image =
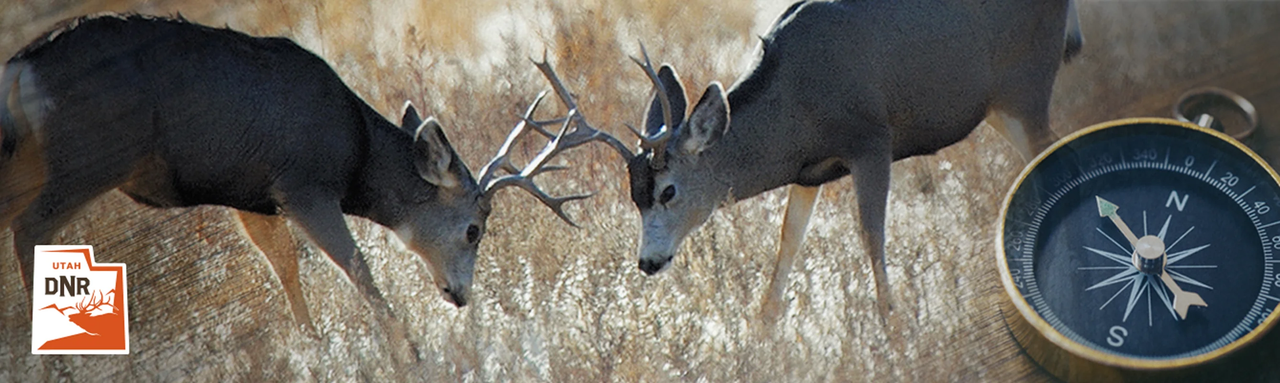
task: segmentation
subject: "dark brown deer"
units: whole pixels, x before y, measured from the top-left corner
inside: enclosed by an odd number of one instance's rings
[[[864,1],[798,2],[786,10],[763,40],[759,62],[726,93],[718,82],[709,85],[686,119],[685,91],[674,69],[665,65],[655,72],[646,54],[641,64],[657,91],[646,114],[640,154],[620,150],[628,161],[632,199],[644,220],[639,266],[648,275],[666,268],[685,236],[703,224],[718,206],[792,184],[773,286],[763,305],[766,319],[775,317],[791,259],[799,247],[820,185],[851,174],[856,181],[861,240],[871,261],[882,319],[890,312],[887,275],[884,264],[884,227],[892,161],[932,153],[965,138],[988,115],[1027,157],[1054,140],[1047,121],[1051,88],[1060,63],[1080,49],[1081,40],[1072,6],[1065,0],[1029,1]]]
[[[365,217],[388,228],[425,261],[444,298],[459,307],[466,305],[478,244],[484,233],[494,191],[509,185],[528,190],[568,222],[562,204],[585,196],[549,197],[530,178],[546,169],[544,160],[575,144],[561,139],[547,145],[540,160],[520,170],[506,161],[505,149],[477,182],[454,151],[434,117],[425,120],[407,103],[399,127],[386,120],[351,91],[322,59],[285,38],[261,38],[163,17],[106,15],[73,19],[27,46],[9,61],[0,82],[0,132],[0,229],[11,227],[26,286],[30,292],[34,245],[44,244],[90,200],[116,187],[139,203],[156,207],[182,207],[207,204],[235,207],[252,241],[264,251],[285,289],[296,320],[311,324],[298,281],[297,257],[282,216],[292,221],[341,268],[381,318],[394,318],[345,222],[343,214]]]

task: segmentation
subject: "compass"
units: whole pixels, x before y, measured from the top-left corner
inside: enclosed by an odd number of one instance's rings
[[[1016,338],[1036,361],[1060,378],[1080,377],[1083,370],[1109,370],[1106,366],[1132,370],[1164,369],[1191,366],[1220,357],[1260,337],[1274,323],[1280,298],[1280,280],[1275,269],[1280,260],[1280,185],[1276,173],[1253,152],[1225,134],[1186,122],[1164,119],[1123,119],[1089,127],[1062,139],[1032,161],[1019,176],[1005,199],[999,220],[997,259],[1002,282],[1010,298],[1003,312]]]

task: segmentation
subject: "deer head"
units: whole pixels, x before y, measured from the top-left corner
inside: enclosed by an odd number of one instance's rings
[[[550,160],[570,149],[594,141],[603,141],[626,152],[625,146],[611,137],[592,128],[577,111],[576,102],[560,82],[544,55],[543,61],[533,62],[548,78],[569,111],[566,117],[542,121],[534,120],[534,114],[546,95],[545,91],[538,95],[509,134],[495,156],[482,168],[478,182],[474,181],[453,152],[434,118],[421,121],[411,106],[406,107],[403,127],[419,126],[415,131],[415,142],[422,146],[416,165],[423,179],[436,186],[442,194],[438,212],[417,215],[432,222],[408,225],[396,230],[401,239],[423,257],[430,266],[435,280],[450,301],[463,306],[473,270],[477,245],[485,230],[484,223],[492,208],[492,200],[498,190],[509,187],[516,187],[529,193],[549,208],[566,223],[578,227],[562,207],[570,201],[588,198],[591,194],[584,194],[554,197],[543,191],[533,180],[537,175],[566,168],[549,164]],[[532,132],[549,141],[524,167],[516,167],[509,153],[519,141],[526,138]],[[553,133],[546,126],[560,124],[559,133]],[[449,153],[449,156],[434,156],[429,153]]]
[[[634,153],[617,139],[591,127],[548,63],[537,64],[571,112],[569,118],[578,128],[570,135],[582,137],[574,141],[578,144],[594,141],[604,142],[619,152],[628,165],[632,200],[640,210],[644,225],[639,264],[642,270],[650,274],[656,273],[667,265],[679,244],[686,235],[704,222],[729,193],[728,185],[718,181],[709,164],[701,159],[701,154],[721,137],[729,125],[729,110],[723,87],[717,82],[712,83],[686,120],[684,89],[674,69],[667,64],[655,71],[642,44],[642,58],[630,57],[644,71],[656,90],[643,124],[644,133],[627,126],[639,139],[639,153]]]
[[[702,153],[718,141],[729,126],[729,107],[722,85],[716,81],[710,84],[686,119],[685,89],[676,72],[670,65],[663,65],[656,73],[642,46],[643,60],[631,58],[642,68],[653,83],[655,91],[644,121],[645,132],[641,136],[641,153],[628,163],[632,199],[642,215],[643,231],[640,248],[639,268],[647,274],[657,273],[667,266],[686,235],[701,225],[728,196],[729,185],[721,181],[709,162],[703,160]]]
[[[413,167],[420,179],[435,188],[412,188],[414,194],[398,198],[410,212],[396,224],[390,225],[400,239],[426,262],[435,282],[447,301],[459,306],[465,305],[472,278],[478,245],[485,230],[485,223],[490,212],[480,201],[483,191],[478,185],[445,136],[438,121],[433,116],[423,120],[411,104],[406,102],[400,127],[411,135],[413,140]]]
[[[454,151],[434,118],[421,119],[412,105],[406,104],[401,126],[412,131],[417,152],[414,165],[422,179],[436,187],[436,196],[432,203],[424,203],[409,221],[394,229],[398,236],[427,263],[436,283],[450,302],[463,307],[471,283],[478,244],[485,232],[485,223],[492,209],[492,199],[498,190],[507,187],[516,187],[529,192],[567,223],[577,226],[563,210],[564,203],[589,197],[590,195],[550,196],[533,182],[533,177],[544,172],[565,169],[557,166],[547,166],[548,161],[565,150],[581,144],[575,141],[579,136],[552,135],[541,126],[547,122],[532,121],[532,116],[542,99],[540,95],[509,135],[495,156],[482,170],[479,183],[474,179]],[[517,168],[510,159],[509,152],[529,131],[536,131],[552,139],[541,152],[523,168]],[[553,121],[572,121],[572,117]]]

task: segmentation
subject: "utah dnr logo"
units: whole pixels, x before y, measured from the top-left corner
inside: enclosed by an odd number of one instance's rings
[[[32,354],[129,354],[127,303],[127,288],[125,263],[95,263],[92,246],[36,246],[34,255],[32,333]]]

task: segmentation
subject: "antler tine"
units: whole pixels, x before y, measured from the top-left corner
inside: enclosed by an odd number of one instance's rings
[[[594,195],[593,193],[587,194],[572,195],[561,197],[551,197],[535,185],[530,178],[520,175],[506,175],[497,179],[491,184],[495,190],[505,187],[512,186],[518,187],[527,191],[538,199],[547,206],[561,219],[573,227],[579,227],[568,215],[563,209],[563,205],[567,202],[588,198]]]
[[[545,125],[560,124],[567,120],[564,118],[556,118],[548,120],[537,121],[522,115],[522,119],[533,127],[535,131],[542,135],[546,138],[551,139],[556,135],[545,129]]]
[[[497,153],[482,169],[479,184],[483,187],[489,184],[496,175],[497,170],[502,170],[513,174],[521,171],[511,163],[509,155],[516,142],[527,132],[526,128],[531,126],[542,134],[551,137],[551,133],[545,131],[542,127],[532,120],[532,116],[548,92],[544,91],[539,93],[535,99],[528,108],[522,119],[509,134]]]
[[[88,297],[75,304],[75,308],[81,313],[89,312],[95,310],[103,304],[105,303],[106,295],[95,291]]]
[[[120,311],[121,308],[118,306],[119,300],[116,300],[117,296],[114,289],[112,289],[106,293],[111,295],[111,300],[109,304],[113,309],[115,311]],[[105,298],[105,294],[104,295],[104,300]]]
[[[600,141],[609,145],[617,151],[627,162],[635,156],[627,146],[612,136],[596,129],[589,124],[581,113],[575,100],[556,73],[546,56],[545,50],[542,61],[531,60],[544,76],[551,83],[552,87],[566,107],[571,111],[580,111],[572,114],[565,120],[575,122],[575,129],[570,135],[571,139],[564,149],[575,147],[593,141]]]
[[[623,125],[628,128],[629,131],[639,139],[642,140],[644,139],[644,134],[629,124],[625,123]]]
[[[652,151],[651,166],[656,169],[664,167],[665,163],[665,151],[666,145],[671,135],[671,131],[675,129],[670,102],[667,96],[666,89],[652,65],[646,49],[642,42],[640,46],[642,53],[643,61],[633,56],[629,56],[646,74],[652,82],[663,113],[663,125],[658,132],[651,136],[640,134],[641,147]],[[633,132],[640,133],[632,128]]]
[[[571,109],[567,115],[558,133],[554,137],[526,166],[524,170],[520,172],[520,176],[530,177],[544,167],[547,161],[567,149],[580,144],[582,142],[566,141],[565,139],[570,126],[577,115],[577,109]]]
[[[540,134],[549,139],[554,139],[556,135],[546,130],[544,125],[553,124],[560,124],[567,120],[564,118],[559,118],[542,121],[537,121],[526,115],[521,117],[523,121],[531,126]]]
[[[531,178],[545,172],[566,169],[562,166],[548,165],[548,161],[564,151],[594,141],[604,142],[613,148],[628,161],[636,155],[614,137],[591,126],[580,112],[576,101],[555,72],[544,51],[542,61],[529,59],[549,81],[553,90],[568,109],[567,115],[561,119],[539,121],[532,119],[537,106],[546,95],[547,91],[541,92],[504,143],[497,155],[482,171],[483,200],[487,204],[498,189],[510,186],[518,187],[527,191],[555,212],[557,216],[574,227],[579,227],[562,208],[566,202],[587,198],[593,194],[572,195],[561,197],[552,197],[540,189]],[[508,156],[512,146],[527,131],[526,126],[551,139],[523,169],[515,169]],[[542,126],[558,122],[562,124],[558,133],[553,135]],[[500,168],[512,173],[497,178],[495,171]]]
[[[563,84],[549,62],[547,51],[544,49],[542,61],[533,60],[531,57],[530,60],[544,75],[548,79],[557,95],[568,109],[577,109],[576,101],[571,94]]]
[[[546,162],[559,153],[574,146],[584,143],[573,139],[566,139],[569,126],[573,124],[577,112],[574,108],[563,120],[563,124],[558,134],[526,165],[524,169],[492,180],[486,180],[483,198],[488,201],[496,191],[504,187],[513,186],[519,187],[532,194],[551,209],[564,221],[574,227],[579,227],[563,210],[564,203],[575,200],[587,198],[592,194],[566,196],[562,197],[551,197],[543,191],[532,181],[533,177],[544,172],[565,169],[560,166],[547,166]],[[530,121],[530,116],[527,114],[521,124],[536,124]],[[547,93],[543,92],[539,98]]]

